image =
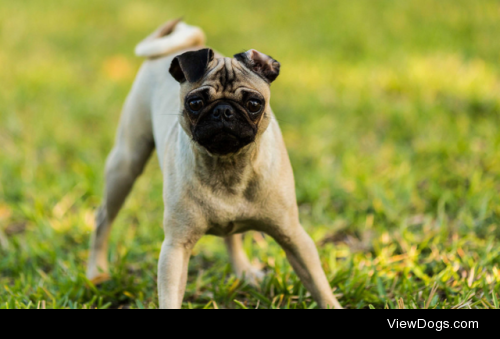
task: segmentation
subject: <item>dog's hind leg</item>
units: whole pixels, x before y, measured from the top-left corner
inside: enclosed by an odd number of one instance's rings
[[[249,260],[244,250],[243,246],[242,235],[240,234],[235,234],[225,238],[225,242],[226,246],[234,272],[239,278],[243,278],[251,284],[255,286],[263,279],[264,273],[257,268],[252,265]]]
[[[142,172],[154,148],[153,135],[149,110],[140,95],[132,92],[125,104],[122,115],[114,148],[107,159],[105,173],[105,185],[104,200],[97,213],[96,220],[96,228],[92,236],[90,255],[87,271],[87,277],[94,282],[98,283],[108,278],[107,245],[112,223],[122,206],[132,188],[135,181]]]

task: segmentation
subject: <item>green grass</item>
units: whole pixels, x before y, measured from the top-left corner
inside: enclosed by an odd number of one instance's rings
[[[343,305],[348,308],[499,308],[500,288],[500,132],[500,6],[496,0],[322,1],[219,1],[209,9],[202,0],[179,1],[83,0],[65,1],[3,0],[0,19],[0,308],[157,308],[156,269],[162,239],[162,182],[156,159],[151,162],[113,228],[110,256],[112,280],[96,288],[84,276],[94,209],[100,204],[105,157],[111,148],[121,106],[142,60],[133,57],[133,46],[163,21],[181,16],[206,30],[209,45],[228,55],[255,47],[282,62],[282,74],[273,87],[273,107],[279,119],[294,167],[302,223],[318,244],[325,270]],[[206,237],[197,245],[191,262],[185,308],[312,308],[316,306],[291,269],[278,245],[251,232],[245,239],[246,251],[261,262],[269,273],[259,289],[247,286],[232,275],[221,239]]]

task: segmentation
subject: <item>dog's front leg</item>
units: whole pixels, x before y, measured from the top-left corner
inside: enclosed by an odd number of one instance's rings
[[[201,236],[190,232],[181,234],[167,234],[162,246],[159,262],[158,271],[158,283],[159,303],[161,309],[181,309],[186,286],[189,260],[194,246]]]
[[[290,263],[304,285],[321,308],[325,309],[330,308],[341,309],[341,306],[333,294],[326,276],[323,270],[318,252],[314,242],[300,224],[298,220],[298,216],[285,217],[282,222],[268,229],[267,233],[275,239],[281,246],[284,250]]]

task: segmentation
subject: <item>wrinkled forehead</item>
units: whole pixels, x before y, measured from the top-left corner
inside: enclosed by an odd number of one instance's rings
[[[194,94],[197,92],[203,92],[213,100],[224,98],[236,100],[240,100],[249,93],[261,96],[267,101],[270,95],[269,85],[261,78],[253,72],[248,69],[235,59],[229,58],[217,58],[212,61],[210,68],[205,75],[203,79],[199,82],[200,86],[191,90],[188,94]]]

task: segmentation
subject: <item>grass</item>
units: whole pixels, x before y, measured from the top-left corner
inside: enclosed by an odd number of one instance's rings
[[[253,47],[271,55],[282,63],[282,74],[273,87],[273,105],[284,134],[294,168],[302,223],[318,244],[325,271],[344,307],[352,308],[499,308],[500,288],[500,70],[500,6],[496,0],[322,1],[219,1],[211,8],[202,0],[179,1],[85,0],[64,1],[4,0],[0,15],[0,308],[157,308],[156,267],[162,240],[162,182],[156,159],[151,162],[113,228],[110,254],[112,280],[96,288],[84,276],[94,212],[101,200],[104,161],[112,145],[122,104],[141,62],[132,53],[134,45],[163,21],[180,16],[206,30],[209,44],[228,56]],[[184,308],[312,308],[316,306],[291,269],[277,244],[252,232],[245,237],[245,249],[265,267],[269,274],[258,289],[246,285],[232,275],[221,239],[206,237],[196,246],[190,266]]]

